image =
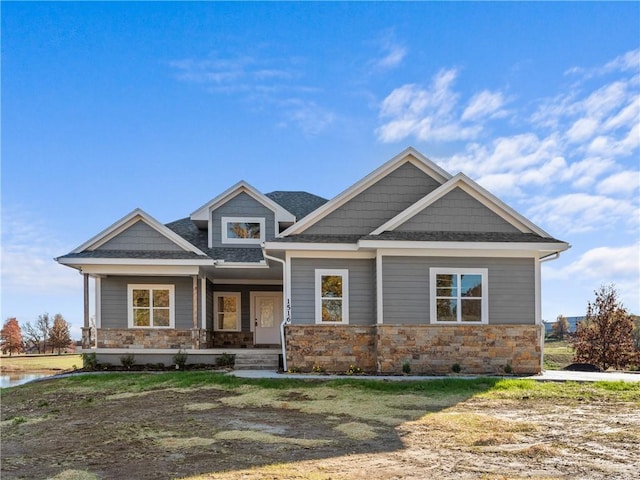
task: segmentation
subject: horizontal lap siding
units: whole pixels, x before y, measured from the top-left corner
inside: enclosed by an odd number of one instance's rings
[[[315,269],[347,269],[349,273],[349,323],[353,325],[364,325],[375,324],[376,320],[375,305],[375,260],[371,259],[307,259],[293,258],[291,272],[291,292],[292,324],[315,324]]]
[[[489,324],[535,324],[535,268],[533,259],[511,258],[466,258],[408,257],[390,257],[383,257],[383,300],[384,324],[429,324],[429,267],[477,268],[488,268]]]
[[[215,312],[215,307],[213,304],[213,294],[217,292],[230,293],[241,293],[241,331],[247,332],[251,330],[251,305],[250,296],[251,292],[282,292],[282,285],[243,285],[231,284],[227,285],[221,284],[214,284],[213,287],[211,310]],[[281,323],[282,319],[278,319],[278,324]]]
[[[357,234],[366,235],[441,185],[438,182],[410,163],[405,163],[370,187],[308,228],[303,231],[307,234]]]
[[[142,221],[138,221],[124,231],[100,246],[97,250],[121,250],[144,251],[183,251],[183,249]]]
[[[468,232],[519,232],[515,227],[489,209],[460,188],[456,188],[439,200],[398,227],[395,231],[445,231]]]
[[[241,193],[230,200],[213,211],[212,216],[212,238],[214,247],[256,248],[256,245],[248,245],[228,243],[222,243],[222,217],[253,217],[265,219],[265,240],[272,240],[275,236],[275,219],[274,212],[247,194]]]
[[[127,285],[132,284],[152,284],[175,285],[175,329],[193,328],[193,280],[189,277],[106,277],[101,280],[101,328],[127,328],[128,324]]]

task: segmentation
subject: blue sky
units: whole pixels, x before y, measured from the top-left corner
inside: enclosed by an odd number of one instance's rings
[[[634,3],[126,3],[2,3],[2,316],[34,321],[41,312],[61,313],[73,324],[76,337],[82,321],[82,282],[79,274],[53,262],[138,206],[164,223],[183,217],[242,178],[262,191],[306,190],[330,199],[411,144],[453,174],[462,171],[556,237],[571,243],[573,248],[543,268],[543,319],[582,314],[600,284],[614,282],[626,307],[640,314],[640,34],[640,4]]]

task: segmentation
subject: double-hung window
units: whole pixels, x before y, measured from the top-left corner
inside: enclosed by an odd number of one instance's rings
[[[430,290],[431,322],[436,324],[471,323],[488,323],[488,302],[487,269],[435,268],[430,268]]]
[[[216,292],[214,295],[214,329],[218,331],[241,331],[241,293],[237,292]]]
[[[348,270],[344,269],[319,269],[315,271],[315,318],[316,324],[348,324]]]
[[[262,244],[265,240],[265,219],[261,217],[222,217],[221,222],[222,236],[221,243],[236,244]]]
[[[174,285],[144,285],[130,284],[128,287],[128,326],[131,328],[174,328]]]

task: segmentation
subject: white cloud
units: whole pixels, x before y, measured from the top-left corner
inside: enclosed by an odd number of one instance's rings
[[[561,268],[550,268],[545,272],[552,278],[556,278],[567,279],[579,275],[586,278],[593,279],[602,279],[603,284],[620,278],[635,277],[640,275],[640,243],[637,244],[619,247],[598,247],[588,250],[575,261]]]
[[[391,69],[399,66],[407,54],[407,50],[405,46],[395,43],[390,42],[386,42],[383,46],[384,56],[376,62],[376,67],[383,69]]]
[[[534,222],[544,226],[552,231],[562,233],[581,233],[610,228],[618,222],[625,225],[633,226],[635,219],[640,218],[640,212],[637,206],[630,201],[611,198],[601,195],[592,195],[584,193],[573,193],[551,198],[532,199],[534,206],[529,208],[528,215]]]
[[[501,109],[505,102],[504,96],[499,92],[494,93],[487,90],[485,90],[473,96],[463,113],[461,118],[463,121],[470,120],[474,120],[488,116],[505,115]]]
[[[299,99],[291,99],[283,103],[283,109],[286,120],[279,125],[284,126],[290,123],[296,125],[307,135],[314,136],[320,134],[330,126],[335,121],[335,115],[312,101],[303,101]]]
[[[636,171],[622,171],[609,176],[600,182],[597,187],[598,192],[604,195],[608,194],[612,195],[623,194],[631,194],[640,188],[640,172]]]
[[[40,295],[49,295],[67,293],[78,289],[82,284],[81,278],[77,271],[61,266],[54,261],[54,257],[63,254],[68,251],[70,247],[55,239],[51,231],[34,216],[21,212],[2,209],[2,286],[3,294],[26,294],[35,290]]]
[[[599,125],[598,121],[592,118],[580,118],[575,122],[567,132],[566,136],[570,142],[575,143],[582,142],[592,137]]]

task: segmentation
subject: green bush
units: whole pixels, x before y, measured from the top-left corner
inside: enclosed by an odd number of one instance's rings
[[[179,350],[173,357],[173,361],[176,366],[176,369],[184,370],[188,357],[188,355],[184,350]]]
[[[131,368],[135,363],[135,355],[131,354],[127,354],[120,357],[120,361],[122,366],[128,369],[132,369]]]
[[[461,367],[459,363],[454,363],[451,368],[454,373],[460,373],[461,369]]]
[[[95,351],[91,353],[82,353],[83,368],[90,370],[96,370],[98,364],[96,355]]]
[[[233,367],[235,363],[235,355],[223,352],[222,354],[217,357],[216,356],[215,362],[216,366],[221,367]]]
[[[402,366],[402,372],[405,374],[410,374],[411,372],[411,366],[409,361],[405,361]]]

